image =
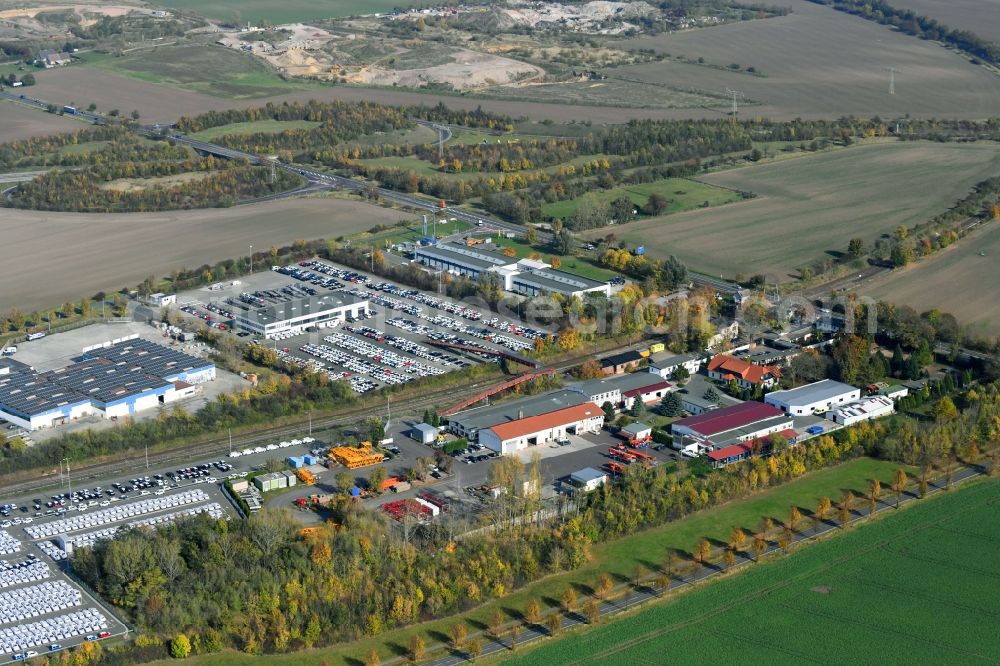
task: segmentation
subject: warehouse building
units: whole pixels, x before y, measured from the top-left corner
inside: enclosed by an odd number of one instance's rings
[[[679,449],[691,444],[696,443],[711,450],[718,449],[742,442],[747,442],[791,429],[793,422],[792,417],[784,413],[776,407],[758,402],[746,402],[734,406],[717,409],[676,421],[671,426],[675,449]]]
[[[835,407],[860,399],[860,389],[837,381],[826,379],[793,389],[772,392],[766,395],[764,399],[765,403],[776,406],[787,414],[799,416],[812,414],[825,413]]]
[[[235,321],[237,328],[270,339],[281,333],[298,333],[312,326],[334,324],[365,315],[369,310],[369,301],[345,294],[335,293],[317,297],[310,297],[295,299],[271,306],[236,311]]]
[[[827,419],[844,426],[849,426],[864,421],[882,417],[894,413],[895,409],[893,400],[887,396],[873,395],[833,409],[826,414]]]
[[[593,433],[601,431],[604,421],[604,412],[594,403],[587,402],[582,404],[512,421],[487,428],[479,433],[479,442],[485,446],[502,454],[512,454],[527,448],[561,440],[572,434]]]
[[[571,297],[575,296],[582,297],[588,293],[602,293],[610,296],[610,284],[563,271],[550,268],[538,268],[517,273],[512,276],[510,291],[531,297],[546,294],[558,294]]]
[[[146,340],[133,338],[92,348],[71,365],[43,373],[23,369],[0,377],[0,418],[31,431],[60,425],[91,415],[112,419],[132,415],[158,405],[172,403],[195,392],[195,385],[215,378],[215,366],[208,362]]]
[[[569,484],[585,492],[589,492],[597,489],[607,483],[607,475],[601,471],[588,467],[572,473],[569,478]]]
[[[414,251],[415,260],[431,268],[477,280],[483,272],[489,271],[498,274],[505,290],[529,296],[535,296],[545,293],[578,296],[591,292],[611,293],[609,284],[552,268],[546,263],[530,259],[516,260],[492,249],[492,243],[489,249],[450,242],[436,245],[418,246]]]
[[[476,246],[468,246],[453,242],[435,245],[419,246],[414,251],[415,259],[426,266],[453,274],[462,275],[472,280],[476,280],[482,272],[495,268],[499,268],[513,263],[510,258],[488,249],[481,249]]]
[[[584,403],[588,400],[581,392],[565,389],[541,395],[514,400],[496,405],[481,407],[464,411],[449,417],[448,430],[457,436],[476,442],[481,431],[492,426]]]

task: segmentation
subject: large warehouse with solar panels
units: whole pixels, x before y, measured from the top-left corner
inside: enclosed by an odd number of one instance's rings
[[[215,379],[216,371],[212,363],[140,338],[132,338],[87,349],[74,363],[63,368],[41,373],[26,368],[0,376],[0,417],[27,430],[57,426],[85,416],[112,418],[128,416],[161,404],[171,403],[197,392],[197,385]]]

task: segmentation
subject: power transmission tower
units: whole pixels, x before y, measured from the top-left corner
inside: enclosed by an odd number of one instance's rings
[[[884,67],[883,70],[890,72],[889,94],[894,96],[895,92],[895,88],[894,81],[895,75],[899,70],[893,67]]]
[[[726,95],[732,97],[731,121],[735,122],[738,114],[738,99],[744,97],[743,91],[727,88],[726,89]]]

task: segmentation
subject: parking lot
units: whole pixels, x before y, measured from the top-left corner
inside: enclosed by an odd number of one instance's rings
[[[314,260],[255,274],[234,283],[222,283],[178,296],[179,309],[189,318],[196,318],[220,331],[232,330],[234,316],[240,311],[249,312],[257,308],[279,305],[295,299],[338,294],[368,300],[373,313],[357,319],[351,318],[330,327],[323,323],[304,331],[287,332],[259,342],[273,348],[284,359],[313,367],[335,379],[347,379],[356,392],[363,393],[385,386],[405,383],[415,378],[439,375],[478,363],[495,361],[495,352],[522,353],[533,348],[535,338],[548,332],[495,316],[486,309],[396,284],[360,271],[339,267],[329,262]],[[433,342],[465,346],[463,350],[437,348]],[[248,340],[255,337],[241,330],[233,334]]]

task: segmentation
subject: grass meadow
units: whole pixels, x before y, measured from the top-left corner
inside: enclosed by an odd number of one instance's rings
[[[914,663],[994,663],[1000,651],[1000,634],[994,628],[1000,584],[993,551],[1000,538],[1000,524],[994,518],[1000,495],[1000,480],[992,479],[927,500],[838,536],[807,547],[791,556],[756,567],[600,627],[550,642],[502,662],[514,666],[556,666],[599,662],[608,666],[662,663],[705,664],[735,663],[801,664]]]
[[[660,194],[668,200],[667,215],[703,207],[715,206],[740,200],[740,194],[731,190],[693,180],[677,178],[671,178],[651,182],[592,192],[600,202],[608,203],[623,196],[628,197],[638,208],[645,204],[651,194]],[[575,214],[580,198],[550,203],[542,206],[542,214],[548,217],[565,219]]]

